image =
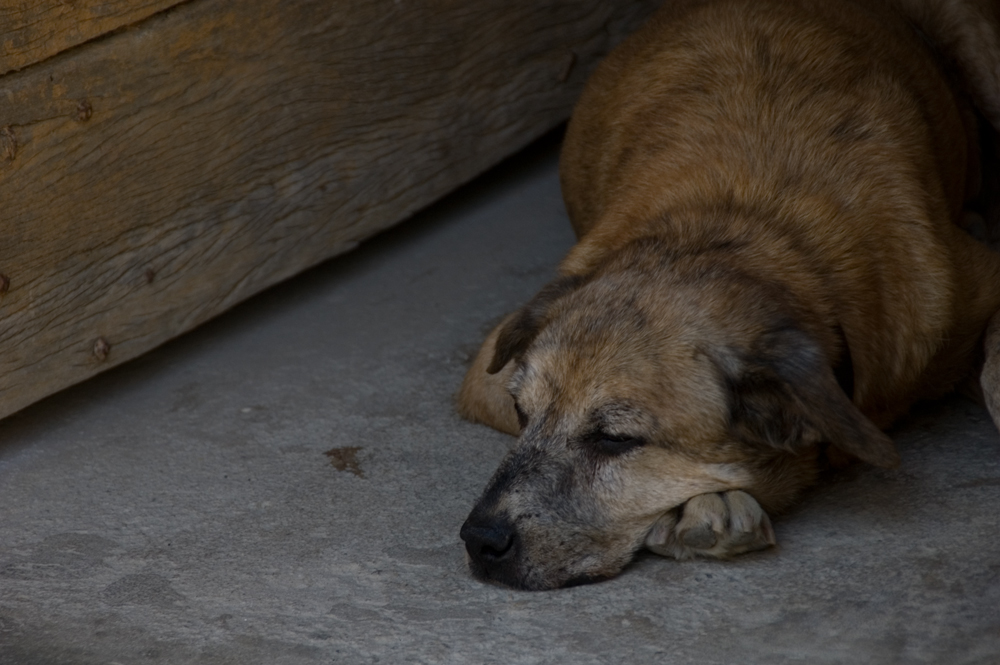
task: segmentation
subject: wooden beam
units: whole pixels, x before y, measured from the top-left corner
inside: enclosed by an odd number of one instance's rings
[[[183,0],[22,0],[18,1],[4,0],[0,5],[0,74],[18,70],[111,32],[136,23],[158,12],[177,4]]]
[[[156,15],[137,25],[0,79],[0,416],[142,353],[203,322],[262,289],[357,244],[360,240],[402,220],[563,121],[597,60],[650,12],[658,1],[555,0],[389,1],[260,0],[252,4],[218,0],[197,0]]]

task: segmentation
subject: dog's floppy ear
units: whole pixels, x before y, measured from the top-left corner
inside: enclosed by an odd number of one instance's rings
[[[486,370],[490,375],[500,371],[509,361],[522,355],[545,325],[549,307],[557,300],[578,288],[584,283],[586,277],[573,275],[558,278],[547,285],[512,318],[500,332],[496,341],[494,358]]]
[[[863,415],[842,390],[824,353],[812,338],[793,324],[766,332],[749,351],[731,353],[721,364],[730,392],[730,424],[737,437],[749,443],[792,451],[802,444],[826,442],[864,461],[879,467],[890,468],[897,466],[900,460],[892,440]]]

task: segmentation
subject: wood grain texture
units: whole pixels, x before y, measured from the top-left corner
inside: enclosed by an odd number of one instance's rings
[[[24,68],[53,56],[63,51],[138,22],[184,0],[1,0],[0,5],[0,74]]]
[[[260,290],[357,244],[360,240],[403,219],[563,121],[598,58],[648,14],[658,2],[495,0],[359,1],[261,0],[252,6],[221,0],[197,0],[59,57],[0,78],[0,349],[0,416],[144,352],[214,316]]]

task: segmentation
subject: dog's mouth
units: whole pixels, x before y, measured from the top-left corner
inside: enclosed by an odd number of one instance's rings
[[[516,564],[502,568],[491,567],[469,555],[468,560],[470,571],[478,581],[523,591],[543,591],[574,587],[604,582],[614,577],[614,575],[580,574],[565,578],[565,573],[548,578],[542,575],[534,575],[530,572],[524,572]]]
[[[513,521],[505,515],[489,516],[474,510],[461,529],[460,536],[465,543],[469,569],[477,580],[520,590],[535,591],[579,586],[601,582],[613,578],[634,556],[634,550],[618,566],[605,551],[593,549],[595,544],[577,534],[567,533],[549,538],[547,532],[543,543],[534,543],[535,547],[530,547],[523,534],[513,526]],[[583,541],[587,541],[591,547],[583,548]]]
[[[562,584],[560,588],[567,588],[603,582],[612,578],[612,575],[580,575],[571,578]]]
[[[614,578],[615,574],[607,573],[603,574],[591,573],[568,574],[565,569],[559,569],[547,574],[524,563],[520,565],[515,564],[501,568],[491,567],[468,555],[469,570],[478,581],[523,591],[543,591],[582,586],[604,582]]]

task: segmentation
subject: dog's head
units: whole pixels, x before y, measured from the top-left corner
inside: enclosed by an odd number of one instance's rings
[[[830,363],[810,332],[801,327],[782,287],[757,281],[722,262],[673,255],[656,241],[644,240],[630,244],[590,276],[561,278],[541,291],[500,331],[490,372],[509,372],[509,390],[522,429],[519,441],[500,466],[461,530],[476,576],[527,590],[553,588],[614,576],[632,559],[657,519],[699,493],[745,489],[766,508],[778,508],[813,478],[818,443],[827,442],[876,465],[893,465],[896,454],[891,441],[854,407],[838,384]]]

